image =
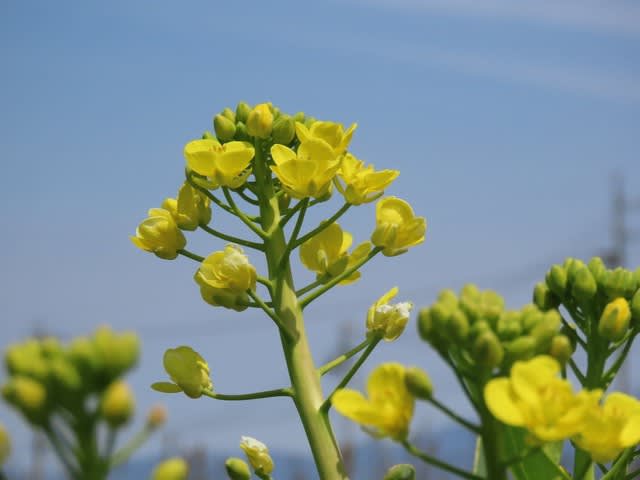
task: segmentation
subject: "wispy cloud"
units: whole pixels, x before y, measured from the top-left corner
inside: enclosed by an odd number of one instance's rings
[[[623,35],[640,36],[640,3],[620,0],[601,1],[597,0],[422,0],[353,0],[353,2],[363,6],[375,5],[388,8],[407,10],[414,12],[439,12],[456,15],[474,16],[530,22],[589,31]]]

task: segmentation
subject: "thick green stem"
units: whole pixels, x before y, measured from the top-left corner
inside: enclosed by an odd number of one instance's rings
[[[482,431],[481,436],[483,444],[487,474],[487,478],[493,480],[507,480],[507,469],[502,460],[502,454],[500,447],[502,441],[500,433],[500,427],[497,421],[489,411],[483,406],[483,412],[481,412],[482,422]]]
[[[260,199],[260,212],[263,231],[267,231],[271,233],[265,240],[265,251],[269,272],[269,277],[275,285],[272,300],[274,311],[283,327],[291,336],[282,332],[281,339],[293,391],[294,401],[306,434],[320,478],[324,480],[344,480],[348,478],[344,470],[340,452],[327,417],[319,410],[324,400],[320,382],[307,339],[302,311],[296,295],[289,263],[283,257],[287,248],[284,232],[280,225],[280,218],[278,202],[274,192],[270,173],[263,156],[262,143],[259,139],[256,143],[256,153],[254,173],[261,192]]]

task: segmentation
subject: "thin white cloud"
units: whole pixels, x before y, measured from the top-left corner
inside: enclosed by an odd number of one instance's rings
[[[387,8],[415,12],[441,12],[447,14],[524,21],[560,27],[622,35],[640,36],[640,3],[617,0],[466,0],[351,0],[362,6],[379,6]]]

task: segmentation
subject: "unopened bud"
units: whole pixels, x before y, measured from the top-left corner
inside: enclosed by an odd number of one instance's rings
[[[253,110],[249,113],[246,124],[249,135],[260,138],[266,138],[271,134],[273,126],[273,115],[268,103],[261,103],[263,104],[256,105]]]
[[[546,282],[551,291],[561,299],[563,299],[566,291],[567,285],[567,272],[562,266],[558,265],[553,265],[549,271],[546,276]]]
[[[236,107],[235,118],[236,122],[241,122],[246,124],[249,114],[251,111],[251,107],[245,102],[239,102]]]
[[[221,114],[228,119],[234,123],[235,123],[236,119],[236,117],[235,112],[230,109],[231,108],[225,107],[227,108],[224,108]]]
[[[100,413],[111,427],[116,428],[125,424],[131,417],[133,413],[135,405],[135,401],[130,388],[124,381],[116,381],[109,386],[103,394],[100,409]]]
[[[533,301],[539,309],[544,311],[552,309],[557,307],[560,303],[557,297],[552,293],[547,284],[543,282],[538,282],[534,288]]]
[[[408,464],[399,464],[390,468],[384,476],[383,480],[416,480],[416,473],[415,469],[412,465]]]
[[[282,114],[273,122],[272,138],[275,143],[286,145],[290,144],[295,136],[295,123],[292,117]]]
[[[239,458],[235,457],[229,457],[225,462],[225,468],[228,476],[230,480],[249,480],[251,477],[251,473],[248,464],[243,460]]]
[[[235,136],[236,132],[236,124],[232,120],[221,114],[217,114],[219,115],[215,115],[213,123],[217,138],[222,142],[227,142],[233,140]]]
[[[474,341],[472,355],[476,362],[480,365],[491,369],[497,366],[501,363],[504,356],[504,350],[500,342],[496,336],[492,331],[485,331]]]
[[[564,335],[560,334],[552,338],[549,354],[557,360],[562,364],[565,364],[570,358],[573,353],[574,349],[568,337]]]
[[[151,480],[187,480],[189,470],[187,462],[183,459],[178,457],[174,457],[166,460],[157,465],[152,474]]]
[[[584,304],[590,302],[597,292],[597,284],[595,278],[588,268],[584,267],[576,271],[573,282],[572,291],[573,297],[580,303]]]
[[[519,336],[522,331],[520,316],[520,312],[509,311],[503,313],[500,317],[497,324],[497,331],[498,337],[502,340],[510,340]]]
[[[236,124],[236,130],[234,138],[237,141],[249,141],[250,137],[245,123],[239,122],[237,123]]]
[[[429,307],[425,307],[419,310],[417,321],[418,331],[421,338],[425,341],[429,341],[431,333],[433,329],[433,322],[430,311]]]
[[[529,335],[523,335],[510,342],[506,343],[504,347],[509,360],[512,362],[518,360],[526,360],[531,358],[534,356],[536,349],[536,339]]]
[[[312,127],[310,126],[318,120],[314,117],[305,117],[304,124],[307,128]]]
[[[405,384],[409,392],[415,397],[421,399],[430,399],[433,393],[433,386],[429,376],[425,371],[418,367],[413,366],[406,369],[405,376]]]
[[[559,313],[555,310],[551,310],[544,313],[541,319],[533,328],[530,333],[536,340],[538,346],[543,348],[548,345],[548,343],[557,333],[562,321]]]
[[[604,277],[603,283],[605,293],[610,300],[613,300],[619,297],[631,298],[637,287],[633,272],[621,268],[617,268],[612,271],[608,271]]]
[[[202,134],[201,138],[204,139],[215,139],[215,136],[210,131],[206,131]]]
[[[633,319],[636,324],[640,324],[640,290],[638,290],[633,297],[631,303],[630,308],[632,316]]]
[[[608,340],[614,342],[621,340],[625,335],[629,327],[631,317],[631,313],[628,302],[624,298],[620,297],[607,304],[602,314],[598,324],[598,331],[599,335]]]
[[[455,309],[451,314],[447,322],[447,331],[446,333],[449,338],[455,342],[462,343],[467,339],[469,332],[469,322],[465,314],[460,310]]]
[[[563,265],[567,274],[568,283],[570,284],[574,282],[576,275],[581,269],[586,268],[586,266],[582,260],[573,258],[569,258],[565,260]]]
[[[597,283],[602,283],[603,277],[606,273],[607,269],[604,263],[600,257],[593,257],[589,262],[587,266]]]
[[[18,408],[30,421],[38,421],[43,419],[45,412],[47,397],[47,392],[44,386],[39,382],[27,377],[15,376],[6,384],[2,388],[2,394],[7,401]]]
[[[167,418],[167,412],[166,408],[162,405],[155,405],[151,407],[147,416],[147,426],[152,429],[156,429],[165,423]]]

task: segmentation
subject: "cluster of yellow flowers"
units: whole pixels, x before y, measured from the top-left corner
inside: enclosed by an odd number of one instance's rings
[[[506,424],[526,428],[537,442],[543,443],[572,438],[579,447],[590,453],[595,462],[607,462],[613,459],[625,449],[640,442],[640,401],[628,395],[618,392],[610,393],[601,405],[602,390],[585,390],[575,393],[569,381],[559,378],[560,366],[556,360],[548,356],[538,356],[528,361],[516,362],[513,366],[509,377],[496,378],[487,383],[484,393],[485,402],[494,416]]]

